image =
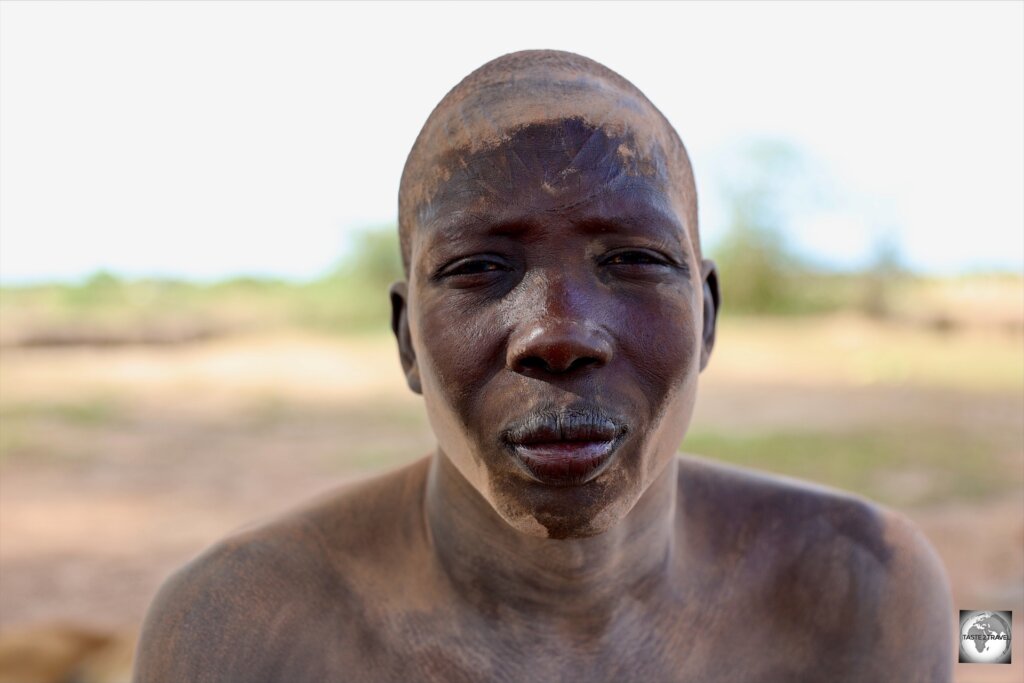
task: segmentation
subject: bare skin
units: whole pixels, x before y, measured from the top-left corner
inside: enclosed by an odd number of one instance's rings
[[[676,454],[696,400],[697,377],[711,356],[718,303],[716,268],[700,256],[692,175],[675,132],[637,90],[600,66],[564,53],[521,53],[487,65],[447,96],[425,125],[403,176],[401,229],[409,280],[392,287],[393,324],[409,386],[423,395],[439,447],[433,454],[396,472],[348,487],[268,525],[226,539],[168,580],[151,609],[139,649],[135,681],[872,681],[950,681],[953,612],[943,570],[925,540],[901,517],[854,497]]]

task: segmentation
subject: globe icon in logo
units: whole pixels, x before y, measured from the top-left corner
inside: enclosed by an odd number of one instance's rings
[[[960,632],[960,661],[974,663],[1009,663],[1011,642],[1011,626],[1006,612],[979,611],[962,613]]]

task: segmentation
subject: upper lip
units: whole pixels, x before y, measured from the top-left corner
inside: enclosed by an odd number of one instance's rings
[[[626,431],[625,425],[620,421],[593,407],[585,406],[553,410],[540,410],[513,422],[502,432],[502,439],[505,443],[515,446],[527,446],[541,444],[565,442],[602,442],[614,440]]]

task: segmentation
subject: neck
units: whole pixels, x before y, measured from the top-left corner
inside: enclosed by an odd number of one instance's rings
[[[626,517],[608,531],[588,538],[554,540],[525,534],[508,525],[441,452],[434,454],[427,481],[425,501],[426,523],[435,556],[458,595],[488,614],[501,609],[505,617],[517,612],[528,618],[541,614],[574,617],[581,615],[613,615],[627,597],[643,602],[657,600],[669,574],[674,545],[677,464],[674,457],[644,493]]]

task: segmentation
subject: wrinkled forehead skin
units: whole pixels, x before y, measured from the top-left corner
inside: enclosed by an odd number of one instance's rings
[[[552,51],[526,51],[503,56],[477,69],[451,90],[432,112],[413,146],[403,172],[399,196],[399,223],[403,258],[407,273],[415,231],[435,215],[444,196],[443,187],[455,176],[461,176],[472,160],[518,139],[517,133],[528,127],[570,121],[602,132],[605,138],[622,141],[617,150],[619,166],[627,175],[664,177],[653,179],[669,184],[695,254],[699,255],[696,195],[691,166],[683,144],[672,126],[638,89],[622,77],[594,61],[571,53]]]

